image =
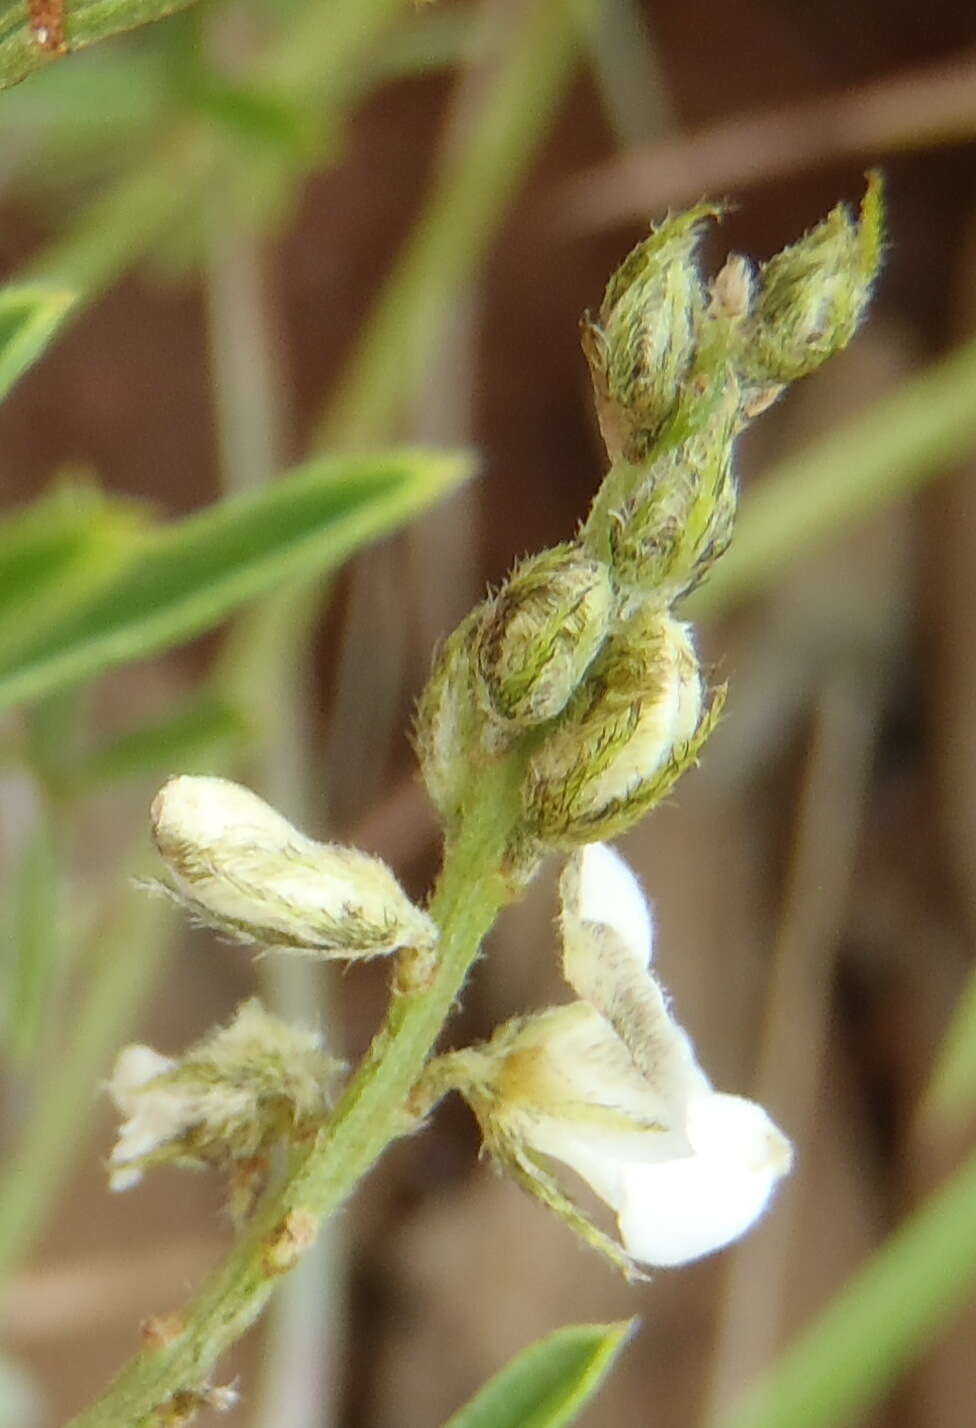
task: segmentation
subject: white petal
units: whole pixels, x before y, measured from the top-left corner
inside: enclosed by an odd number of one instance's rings
[[[117,1056],[108,1090],[117,1107],[125,1114],[130,1114],[135,1106],[140,1105],[140,1099],[133,1094],[155,1078],[173,1069],[176,1064],[173,1060],[157,1052],[145,1044],[130,1044],[122,1049]]]
[[[571,859],[562,880],[564,919],[601,924],[612,929],[640,965],[645,968],[651,963],[653,934],[651,910],[637,878],[626,862],[608,845],[596,843],[585,846]]]
[[[582,1002],[544,1012],[527,1023],[519,1040],[510,1045],[505,1094],[526,1110],[520,1134],[536,1148],[575,1165],[572,1158],[540,1142],[551,1130],[538,1131],[541,1124],[556,1122],[556,1136],[564,1132],[574,1144],[597,1155],[626,1159],[657,1160],[690,1153],[691,1147],[684,1130],[684,1106],[678,1114],[667,1098],[643,1076],[621,1040],[603,1016]]]
[[[150,808],[150,819],[157,842],[164,848],[171,842],[207,846],[217,843],[233,842],[276,849],[291,844],[301,845],[309,841],[281,815],[250,790],[232,781],[212,776],[181,775],[170,779],[157,794]]]
[[[679,1265],[719,1250],[743,1234],[763,1214],[777,1181],[788,1171],[792,1157],[789,1143],[759,1105],[734,1097],[713,1094],[692,1108],[687,1129],[696,1151],[692,1156],[655,1166],[626,1166],[619,1213],[620,1236],[627,1250],[640,1262],[661,1266]]]
[[[710,1091],[710,1084],[699,1066],[690,1039],[672,1018],[663,992],[649,968],[652,938],[651,912],[634,875],[620,857],[604,844],[587,845],[568,862],[561,881],[564,974],[577,993],[610,1023],[653,1093],[669,1107],[668,1124],[683,1122],[685,1104],[691,1097]]]

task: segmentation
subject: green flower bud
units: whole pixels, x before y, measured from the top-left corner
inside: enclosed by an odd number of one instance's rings
[[[289,1025],[267,1012],[255,998],[239,1007],[230,1025],[210,1033],[176,1061],[142,1045],[129,1045],[119,1053],[108,1090],[124,1120],[109,1160],[110,1187],[122,1191],[138,1183],[147,1167],[166,1161],[196,1167],[213,1164],[226,1168],[263,1156],[278,1140],[302,1136],[324,1119],[341,1064],[325,1054],[315,1032]]]
[[[431,947],[438,933],[430,918],[410,901],[384,863],[355,849],[319,843],[305,836],[250,790],[221,778],[180,776],[166,783],[151,805],[153,838],[174,879],[164,890],[184,904],[200,921],[244,943],[326,957],[358,958],[390,953],[404,947]]]
[[[608,641],[584,684],[550,734],[530,758],[522,794],[529,831],[544,846],[568,849],[621,834],[663,797],[687,766],[693,763],[717,716],[716,700],[703,718],[701,674],[688,627],[660,610],[644,608]]]
[[[705,301],[694,260],[704,220],[720,213],[715,205],[701,204],[685,213],[667,219],[631,252],[609,282],[597,319],[585,314],[581,324],[583,348],[591,370],[599,422],[610,460],[642,461],[671,412],[694,359],[696,319]]]
[[[490,606],[483,604],[470,613],[452,633],[436,653],[430,678],[419,700],[414,727],[414,741],[428,793],[449,831],[456,826],[470,782],[473,762],[478,756],[483,717],[479,710],[476,654],[481,626]]]
[[[669,444],[643,468],[619,463],[609,474],[595,500],[582,533],[584,547],[609,564],[620,589],[625,595],[653,596],[656,604],[671,604],[700,581],[730,543],[736,510],[737,491],[732,469],[733,443],[740,425],[740,388],[731,375],[704,420],[679,442]]]
[[[849,343],[864,313],[879,267],[883,242],[883,212],[881,179],[872,173],[857,220],[844,205],[838,205],[821,224],[766,263],[760,271],[759,293],[751,323],[745,329],[742,369],[747,380],[758,383],[787,383],[810,373]]]
[[[542,553],[516,568],[490,606],[481,627],[477,651],[478,668],[490,713],[516,726],[534,726],[559,715],[580,682],[606,636],[615,597],[608,569],[600,562],[586,557],[576,545],[564,545]]]

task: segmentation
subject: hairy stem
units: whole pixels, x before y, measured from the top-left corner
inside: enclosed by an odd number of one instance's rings
[[[329,1123],[296,1161],[287,1179],[262,1210],[247,1235],[187,1309],[178,1332],[168,1342],[147,1347],[130,1362],[98,1402],[74,1420],[70,1428],[136,1428],[177,1392],[206,1384],[221,1354],[250,1326],[262,1310],[282,1269],[291,1268],[319,1221],[334,1211],[407,1124],[404,1106],[450,1012],[485,934],[512,893],[502,874],[503,860],[519,813],[516,795],[520,770],[511,758],[482,782],[477,810],[449,852],[430,910],[441,930],[439,964],[428,986],[394,995],[386,1018]]]

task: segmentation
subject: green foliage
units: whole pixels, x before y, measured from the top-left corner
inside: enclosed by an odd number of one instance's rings
[[[26,508],[0,520],[0,658],[24,639],[25,631],[43,629],[52,626],[126,564],[144,528],[145,516],[134,504],[103,496],[89,481],[69,480]]]
[[[69,594],[64,580],[59,585],[63,608],[24,622],[20,640],[12,632],[0,653],[0,707],[36,697],[119,664],[169,647],[215,625],[238,607],[287,580],[299,580],[333,569],[356,549],[390,531],[452,487],[471,470],[465,457],[404,452],[317,460],[259,492],[224,501],[184,520],[132,535],[124,563],[111,569],[94,588]],[[18,586],[29,582],[29,560],[23,556],[14,572]],[[35,555],[39,569],[49,554]]]
[[[961,996],[945,1037],[922,1105],[920,1121],[928,1129],[935,1132],[960,1128],[968,1123],[976,1111],[976,972],[973,972]]]
[[[63,288],[41,284],[16,284],[0,289],[0,401],[4,398],[15,383],[38,359],[52,339],[75,300],[75,294]]]
[[[194,0],[71,0],[66,7],[66,42],[71,50],[81,49],[114,35],[160,19],[191,4]],[[33,71],[51,62],[54,57],[31,33],[27,4],[22,0],[0,0],[0,89],[16,84]]]
[[[581,1325],[562,1328],[522,1352],[484,1386],[472,1400],[451,1417],[445,1428],[557,1428],[573,1422],[600,1386],[635,1327],[635,1320],[609,1325]]]

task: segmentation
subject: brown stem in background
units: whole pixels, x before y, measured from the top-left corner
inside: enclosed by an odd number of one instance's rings
[[[976,53],[971,51],[951,63],[919,69],[840,94],[821,96],[806,102],[745,114],[654,145],[642,146],[585,171],[546,201],[546,213],[574,229],[595,230],[638,219],[672,205],[696,200],[704,193],[724,193],[837,160],[972,140],[976,133]]]

